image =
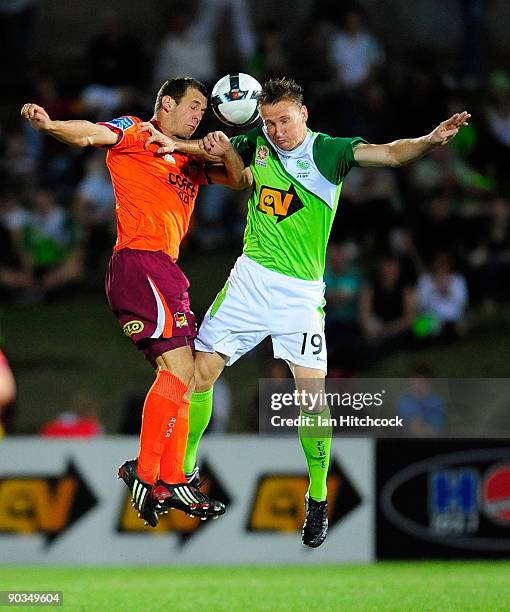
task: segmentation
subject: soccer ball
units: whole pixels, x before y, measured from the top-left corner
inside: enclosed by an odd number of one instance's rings
[[[223,77],[214,85],[211,96],[212,109],[219,120],[228,125],[240,127],[248,125],[255,121],[259,116],[257,97],[261,90],[261,85],[256,79],[245,73],[232,73]]]

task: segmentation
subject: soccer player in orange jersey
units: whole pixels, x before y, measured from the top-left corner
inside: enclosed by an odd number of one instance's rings
[[[69,145],[107,148],[106,162],[111,176],[116,198],[117,240],[107,273],[106,290],[110,305],[124,332],[137,346],[156,369],[156,378],[145,399],[138,458],[124,463],[119,469],[119,475],[130,489],[135,506],[146,523],[154,527],[158,523],[157,510],[173,507],[202,518],[221,515],[225,510],[223,503],[211,499],[187,483],[182,468],[188,432],[189,387],[193,377],[193,352],[196,327],[187,292],[189,282],[176,264],[180,243],[187,231],[200,185],[210,182],[236,185],[243,170],[243,163],[223,133],[215,132],[215,146],[204,159],[214,162],[206,169],[203,159],[194,156],[201,144],[187,142],[198,126],[207,107],[207,90],[201,83],[191,78],[179,78],[164,82],[157,95],[154,115],[149,123],[133,116],[125,116],[97,124],[81,120],[59,121],[51,119],[43,108],[32,102],[24,105],[20,113],[33,127]],[[158,129],[169,138],[172,145],[162,156],[151,136]]]

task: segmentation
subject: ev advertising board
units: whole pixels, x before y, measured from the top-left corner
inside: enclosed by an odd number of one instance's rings
[[[381,440],[377,441],[377,557],[382,559],[413,558],[510,558],[510,440],[404,440]]]
[[[136,438],[104,437],[90,441],[53,441],[37,438],[3,439],[0,447],[0,564],[109,564],[114,565],[149,564],[296,564],[373,561],[374,539],[374,445],[372,440],[333,440],[328,488],[330,533],[322,548],[311,551],[301,543],[301,530],[304,517],[304,499],[308,482],[305,462],[298,439],[270,439],[259,436],[208,436],[204,437],[199,456],[202,477],[207,479],[203,490],[227,503],[227,513],[216,520],[201,521],[174,510],[162,516],[156,529],[146,528],[131,505],[131,499],[125,484],[116,478],[117,467],[125,460],[137,456]]]

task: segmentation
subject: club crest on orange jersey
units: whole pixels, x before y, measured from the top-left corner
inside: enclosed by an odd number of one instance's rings
[[[139,333],[144,330],[144,323],[139,320],[133,320],[126,323],[123,327],[123,331],[125,335],[129,337],[134,334]]]
[[[179,312],[178,312],[174,314],[175,323],[177,328],[182,328],[188,325],[188,321],[186,316],[185,313]]]

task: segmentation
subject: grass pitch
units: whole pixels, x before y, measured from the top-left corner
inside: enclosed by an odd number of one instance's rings
[[[379,563],[365,566],[255,567],[135,567],[121,568],[99,567],[67,568],[37,567],[0,567],[0,590],[62,590],[64,594],[64,608],[75,611],[179,611],[208,610],[212,612],[299,611],[311,610],[330,611],[454,611],[479,610],[485,612],[510,609],[510,562],[461,562]]]

